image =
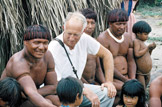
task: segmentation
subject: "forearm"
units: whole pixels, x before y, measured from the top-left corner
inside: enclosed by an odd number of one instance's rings
[[[56,90],[57,86],[55,85],[46,85],[38,89],[38,93],[42,95],[42,96],[53,95],[57,93]]]
[[[128,80],[125,76],[123,76],[116,68],[114,71],[114,77],[124,82]]]
[[[44,98],[39,94],[37,93],[32,93],[28,94],[28,97],[31,102],[32,100],[32,102],[35,106],[44,107],[56,107],[54,105],[50,103]]]
[[[140,57],[146,54],[146,52],[150,51],[149,50],[147,46],[146,48],[142,49],[143,50],[137,51],[135,49],[135,55],[136,57]]]
[[[84,84],[85,83],[89,84],[84,78],[82,75],[81,80]]]
[[[129,79],[135,79],[136,75],[136,65],[133,54],[133,50],[131,47],[128,51],[127,62],[128,60],[128,75]]]
[[[129,69],[128,67],[128,75],[129,79],[135,79],[136,77],[136,65],[135,61],[131,61],[133,62],[129,62],[128,65]]]
[[[111,55],[110,51],[108,51],[109,55],[108,53],[107,56],[103,58],[103,61],[105,73],[105,78],[106,82],[110,81],[113,82],[114,72],[114,63],[112,53]]]

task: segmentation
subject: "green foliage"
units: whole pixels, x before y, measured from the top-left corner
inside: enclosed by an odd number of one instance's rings
[[[154,41],[158,41],[162,42],[162,37],[149,37],[148,40]]]
[[[155,0],[155,5],[160,5],[158,6],[162,5],[162,0]]]
[[[157,6],[155,5],[151,6],[146,4],[147,5],[142,4],[141,3],[137,9],[137,11],[139,11],[140,12],[142,16],[153,16],[151,17],[156,16],[162,16],[162,7],[161,6]],[[157,11],[153,11],[155,10],[155,7]]]

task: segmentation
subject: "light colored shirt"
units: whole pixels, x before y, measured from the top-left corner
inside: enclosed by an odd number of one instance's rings
[[[100,47],[100,43],[90,36],[84,33],[83,33],[80,38],[80,39],[75,46],[74,49],[70,50],[70,48],[65,44],[64,44],[71,60],[73,64],[73,65],[77,71],[77,76],[78,74],[79,79],[81,79],[82,74],[85,67],[85,66],[87,59],[87,55],[89,54],[96,55],[98,52]],[[58,42],[59,41],[54,40],[50,42],[48,49],[51,52],[54,59],[55,65],[55,73],[56,71],[58,81],[62,78],[67,78],[65,77],[71,76],[76,78],[76,75],[74,73],[70,63],[64,49]],[[59,39],[62,41],[63,41],[63,33],[56,37]]]

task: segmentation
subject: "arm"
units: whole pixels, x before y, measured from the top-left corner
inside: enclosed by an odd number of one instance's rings
[[[136,75],[136,65],[133,54],[133,48],[129,48],[128,51],[127,57],[128,65],[128,75],[129,79],[135,79]]]
[[[161,92],[162,88],[162,77],[161,77],[159,78],[158,78],[154,80],[153,81],[150,86],[150,87],[149,91],[150,95],[149,107],[161,107],[161,99],[160,98],[162,94],[162,90]]]
[[[84,83],[91,84],[89,83],[84,79],[84,78],[82,74],[81,81]]]
[[[34,82],[30,76],[28,75],[21,77],[18,81],[22,87],[24,91],[28,97],[30,101],[32,101],[33,104],[37,106],[44,107],[56,107],[50,103],[44,98],[39,94],[37,90]]]
[[[87,96],[85,97],[87,98],[91,101],[92,105],[92,107],[99,107],[100,103],[100,101],[97,95],[94,93],[88,88],[84,87],[83,90],[83,95]]]
[[[156,45],[154,41],[153,43],[148,46],[150,55],[152,54],[152,50],[156,48]]]
[[[105,73],[105,77],[106,83],[103,83],[101,86],[103,90],[103,87],[107,87],[108,91],[108,96],[111,98],[115,96],[116,94],[116,89],[112,82],[113,82],[114,67],[114,64],[113,57],[110,51],[101,45],[100,44],[100,48],[97,54],[97,56],[101,57],[103,60],[104,69]]]
[[[97,56],[101,57],[103,60],[104,69],[105,73],[105,78],[106,82],[113,82],[114,67],[114,64],[113,57],[110,51],[101,45],[100,44],[100,48],[97,54]]]
[[[49,51],[46,53],[45,59],[46,57],[47,63],[47,72],[44,83],[44,87],[43,87],[39,89],[38,90],[39,93],[43,96],[51,95],[56,94],[57,82],[57,76],[55,71],[54,70],[54,64],[55,66],[54,62],[53,57]]]
[[[106,80],[105,79],[103,72],[101,68],[99,57],[97,57],[96,60],[96,75],[95,73],[97,80],[101,83],[105,83]]]
[[[123,75],[115,68],[113,69],[115,69],[114,72],[114,77],[124,82],[126,82],[128,79]]]
[[[134,40],[133,44],[134,42],[134,53],[136,58],[137,56],[137,58],[142,56],[146,54],[147,51],[148,53],[149,49],[148,47],[147,47],[141,50],[140,47],[140,43],[136,40]]]

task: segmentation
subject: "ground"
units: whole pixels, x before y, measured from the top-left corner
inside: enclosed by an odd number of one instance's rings
[[[147,22],[151,25],[152,30],[150,34],[149,35],[149,39],[150,40],[146,41],[146,44],[152,43],[153,41],[155,42],[157,46],[153,51],[151,56],[153,63],[153,67],[151,71],[151,80],[160,75],[162,75],[162,6],[148,7],[146,6],[145,8],[139,9],[135,12],[135,16],[137,20],[137,21],[142,20],[146,21]]]

